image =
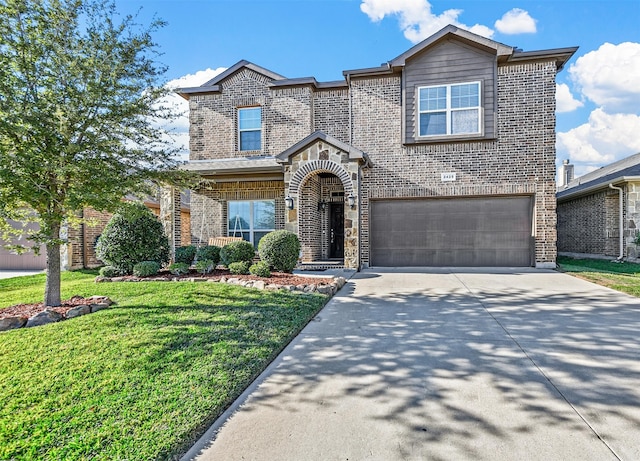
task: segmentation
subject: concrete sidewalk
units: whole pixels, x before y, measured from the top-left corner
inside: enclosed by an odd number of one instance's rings
[[[184,458],[204,460],[510,460],[573,460],[640,459],[640,307],[637,299],[556,272],[535,270],[398,269],[363,271],[351,280]]]
[[[0,270],[0,279],[3,279],[35,274],[44,273],[44,270]]]

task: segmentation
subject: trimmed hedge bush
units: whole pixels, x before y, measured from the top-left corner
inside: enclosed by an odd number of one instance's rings
[[[115,267],[111,266],[105,266],[101,268],[100,267],[99,274],[100,276],[109,278],[118,276],[123,275],[123,274],[118,271]]]
[[[189,265],[192,264],[196,254],[196,247],[193,245],[189,245],[187,246],[183,246],[176,248],[175,253],[175,262],[180,263],[185,263]]]
[[[160,269],[160,264],[154,261],[143,261],[134,265],[133,272],[134,276],[143,277],[149,276],[156,275]]]
[[[196,258],[198,261],[203,260],[208,260],[213,261],[214,265],[217,265],[220,261],[220,254],[221,248],[217,246],[209,245],[208,246],[204,246],[197,248],[196,254]]]
[[[229,271],[233,274],[239,275],[242,274],[249,274],[250,262],[248,261],[238,261],[240,262],[235,262],[231,263],[228,265]]]
[[[261,260],[265,262],[277,271],[292,273],[298,261],[301,246],[298,237],[295,233],[285,230],[277,230],[267,234],[259,241],[258,250]]]
[[[195,265],[196,270],[200,273],[204,274],[208,274],[210,273],[215,269],[216,265],[213,260],[204,259],[202,260],[198,260]]]
[[[255,250],[252,244],[249,242],[243,240],[230,243],[224,246],[220,251],[220,257],[224,265],[230,268],[230,264],[237,262],[250,261],[255,257]]]
[[[174,263],[169,266],[169,271],[174,275],[185,275],[189,273],[189,267],[190,266],[185,263]]]
[[[250,266],[249,271],[250,274],[258,276],[267,278],[271,276],[271,272],[270,271],[269,266],[266,262],[262,261],[259,262]]]
[[[96,253],[97,257],[123,274],[132,274],[134,265],[142,261],[154,261],[161,265],[169,261],[169,242],[162,225],[155,215],[141,203],[128,202],[122,204],[119,209],[108,222],[96,245]]]

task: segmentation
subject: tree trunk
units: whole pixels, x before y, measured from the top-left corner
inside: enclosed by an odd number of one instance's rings
[[[45,290],[45,297],[44,301],[46,306],[61,306],[61,290],[60,245],[59,241],[60,233],[60,225],[58,224],[51,227],[50,241],[46,244],[47,260],[47,264]]]

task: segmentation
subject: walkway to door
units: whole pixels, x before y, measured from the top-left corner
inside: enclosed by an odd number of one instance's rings
[[[557,272],[526,269],[409,270],[405,269],[369,270],[356,274],[276,360],[229,412],[222,417],[186,459],[219,460],[262,459],[318,460],[323,459],[421,460],[426,459],[487,460],[503,459],[572,460],[640,459],[640,304],[637,299]]]

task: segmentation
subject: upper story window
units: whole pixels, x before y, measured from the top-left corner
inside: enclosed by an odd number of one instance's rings
[[[467,83],[421,87],[418,88],[418,105],[419,120],[418,137],[475,134],[481,134],[481,112],[480,81]]]
[[[261,107],[252,107],[250,108],[242,108],[238,109],[238,121],[239,151],[250,151],[261,150],[261,138],[262,126]]]

